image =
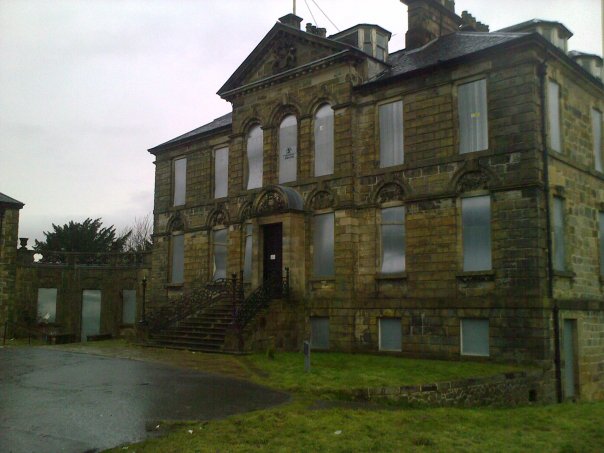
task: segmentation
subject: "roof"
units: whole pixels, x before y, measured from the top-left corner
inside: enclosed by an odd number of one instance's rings
[[[583,58],[587,58],[596,59],[600,61],[604,60],[599,55],[582,52],[574,50],[568,53],[568,56],[572,58],[572,59]]]
[[[392,33],[384,28],[380,26],[375,24],[361,23],[338,32],[338,33],[331,35],[327,38],[330,39],[337,40],[348,33],[355,31],[361,28],[374,28],[379,30],[383,33],[388,35],[389,39],[392,35]]]
[[[388,60],[392,67],[383,72],[374,79],[368,82],[370,84],[379,81],[384,81],[426,68],[434,66],[508,43],[526,37],[528,33],[468,32],[457,32],[434,40],[422,47],[408,51],[404,50],[389,55]]]
[[[567,36],[565,37],[569,38],[573,36],[573,33],[563,24],[559,22],[555,21],[549,21],[535,18],[527,21],[504,28],[497,32],[509,32],[524,31],[532,28],[539,25],[543,25],[554,26],[559,28],[563,30]]]
[[[148,150],[149,152],[154,153],[168,146],[185,142],[202,135],[216,131],[220,129],[230,127],[232,123],[232,112],[228,113],[215,119],[209,123],[192,130],[186,133],[168,141],[154,147]]]
[[[24,205],[25,204],[21,202],[6,195],[2,193],[0,193],[0,205],[8,205],[16,207],[20,210]]]

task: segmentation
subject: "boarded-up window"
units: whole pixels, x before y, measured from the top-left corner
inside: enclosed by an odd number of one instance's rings
[[[478,271],[489,270],[492,268],[491,255],[491,207],[490,196],[480,196],[476,197],[462,198],[462,231],[463,253],[463,267],[464,271]]]
[[[136,290],[131,289],[127,289],[122,291],[123,304],[122,317],[122,324],[134,324],[136,315]]]
[[[466,153],[488,149],[488,121],[487,98],[487,90],[486,79],[476,81],[460,85],[458,91],[458,108],[460,127],[460,153]]]
[[[593,148],[595,163],[595,169],[601,172],[603,171],[602,152],[602,113],[596,109],[592,109],[592,126],[593,144]]]
[[[101,315],[101,307],[102,295],[101,290],[83,290],[82,297],[81,329],[81,340],[86,342],[88,336],[100,335]]]
[[[402,343],[402,329],[401,318],[379,318],[379,348],[383,351],[401,351]]]
[[[471,319],[461,319],[461,355],[485,356],[489,356],[489,323],[488,319]]]
[[[552,150],[559,152],[561,151],[560,113],[560,86],[555,82],[550,80],[548,83],[548,112],[549,134],[549,145]]]
[[[316,349],[329,349],[329,317],[310,317],[311,333],[311,348]]]
[[[185,204],[186,194],[186,170],[187,162],[186,158],[181,158],[174,161],[173,166],[173,181],[174,199],[173,197],[174,206],[177,206]]]
[[[37,309],[37,318],[38,322],[47,323],[54,323],[56,320],[56,312],[57,290],[56,288],[38,288]]]
[[[553,212],[553,228],[554,238],[553,242],[554,250],[554,259],[553,265],[555,270],[564,271],[566,268],[565,243],[565,236],[564,231],[565,227],[564,212],[564,200],[560,197],[554,197]]]
[[[283,119],[280,126],[279,135],[279,183],[291,182],[296,180],[297,172],[297,121],[294,115],[289,115]]]
[[[258,124],[250,129],[247,139],[247,181],[245,185],[246,189],[250,189],[262,187],[263,173],[263,131]]]
[[[315,151],[315,157],[314,168],[315,176],[331,175],[334,170],[334,112],[330,105],[323,105],[317,112],[315,116],[314,129]]]
[[[313,260],[314,265],[313,267],[315,276],[322,276],[329,277],[334,275],[334,213],[328,213],[314,216],[313,229]]]
[[[252,237],[252,225],[247,224],[245,228],[244,254],[243,277],[245,281],[250,281],[252,274]]]
[[[226,269],[227,247],[227,235],[228,229],[222,229],[213,231],[213,280],[226,278]]]
[[[171,283],[175,284],[179,284],[183,283],[184,279],[184,234],[177,234],[172,236],[171,253]]]
[[[405,209],[402,205],[398,207],[386,208],[381,210],[381,273],[392,273],[403,272],[405,269]]]
[[[215,172],[214,176],[215,184],[214,197],[219,198],[226,197],[228,192],[228,155],[229,149],[225,147],[225,148],[216,149],[214,162],[215,164]]]
[[[599,245],[600,265],[600,275],[604,277],[604,212],[599,212]]]
[[[379,106],[380,151],[380,167],[387,167],[404,163],[403,122],[403,101],[397,101],[392,103],[384,104]]]

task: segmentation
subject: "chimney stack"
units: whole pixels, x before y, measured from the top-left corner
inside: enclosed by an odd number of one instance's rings
[[[463,22],[461,18],[455,13],[455,4],[454,0],[399,0],[408,6],[408,30],[406,34],[406,49],[411,50],[422,46],[435,39],[458,31]]]
[[[307,23],[306,26],[306,32],[312,34],[322,37],[326,37],[326,28],[320,28],[316,26],[315,26],[311,23]]]
[[[295,14],[290,13],[278,19],[283,24],[290,26],[297,29],[300,29],[303,19]]]

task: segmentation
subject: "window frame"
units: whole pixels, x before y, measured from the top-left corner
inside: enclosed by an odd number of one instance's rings
[[[299,141],[300,122],[297,115],[293,112],[289,112],[284,114],[279,123],[277,134],[278,134],[277,146],[278,150],[278,163],[277,176],[278,184],[294,183],[299,180],[298,170],[299,171],[298,159],[299,155]],[[284,164],[287,160],[282,154],[284,150],[282,148],[285,136],[282,136],[282,131],[289,127],[295,127],[295,148],[293,160],[294,160],[294,165],[288,164],[290,165]],[[293,179],[282,179],[282,176],[290,170],[290,166],[295,167],[293,174]],[[284,126],[284,123],[291,118],[295,121],[295,125],[288,125]],[[291,142],[286,144],[291,145]]]
[[[396,317],[378,317],[378,345],[379,351],[390,352],[401,352],[402,350],[403,339],[402,318],[394,316]],[[382,334],[383,330],[382,323],[384,321],[398,321],[397,324],[400,330],[400,343],[398,348],[392,349],[383,347]]]
[[[214,182],[213,189],[213,198],[216,199],[224,198],[228,197],[229,183],[229,158],[230,150],[228,144],[217,147],[213,149],[212,153],[213,163],[213,178]],[[219,175],[218,168],[218,161],[217,156],[219,152],[226,152],[226,158],[225,167]],[[224,194],[218,193],[218,184],[220,179],[224,178],[225,183]]]
[[[473,192],[461,195],[459,199],[461,243],[461,266],[463,272],[492,272],[494,268],[493,263],[493,197],[490,192],[482,191],[477,192]],[[470,255],[466,250],[466,244],[468,243],[465,239],[465,234],[468,227],[464,223],[464,201],[475,198],[486,198],[490,201],[488,205],[489,209],[488,213],[489,217],[488,227],[489,229],[489,267],[477,269],[469,268],[466,263],[466,258]]]
[[[402,96],[378,102],[376,105],[376,114],[377,118],[375,123],[377,129],[376,134],[378,165],[379,168],[390,168],[405,164],[405,138],[404,115],[404,100]],[[386,165],[384,163],[384,153],[383,148],[385,141],[382,136],[381,109],[385,106],[396,103],[401,103],[401,108],[400,137],[401,141],[400,162],[397,162]]]
[[[594,169],[599,172],[604,172],[604,124],[604,116],[601,110],[592,106],[591,111],[593,151],[594,157]],[[599,138],[595,128],[595,124],[599,124]],[[599,150],[598,147],[598,139],[599,141]],[[599,121],[597,120],[599,115]]]
[[[547,128],[548,134],[547,141],[547,145],[549,149],[558,154],[562,154],[564,150],[562,128],[562,106],[561,85],[556,81],[554,79],[548,78],[547,83]],[[557,107],[555,111],[551,104],[553,99],[551,89],[553,86],[557,86],[557,95],[556,99]],[[553,116],[554,112],[557,118],[556,140],[557,143],[554,142],[554,130],[553,126],[554,120]],[[553,146],[557,144],[557,148]]]
[[[136,324],[137,310],[137,293],[136,289],[126,288],[121,290],[122,301],[121,320],[121,324],[128,326]],[[134,292],[134,313],[132,322],[125,322],[124,318],[124,314],[126,306],[125,301],[126,303],[126,292]]]
[[[185,269],[184,265],[185,257],[185,234],[183,230],[177,230],[172,232],[171,233],[170,238],[169,251],[169,255],[170,259],[169,264],[169,273],[168,278],[170,286],[183,286],[185,279]],[[174,279],[175,269],[175,256],[176,238],[182,238],[182,263],[179,267],[181,268],[182,278],[179,282]]]
[[[456,83],[457,117],[458,129],[457,127],[458,141],[458,152],[460,155],[483,151],[487,151],[489,148],[490,137],[489,130],[489,122],[488,81],[486,75],[481,75],[475,78],[464,80]],[[485,124],[479,128],[484,128],[485,132],[486,140],[483,146],[476,140],[475,146],[469,146],[468,149],[463,148],[464,144],[464,137],[468,136],[470,145],[472,145],[473,140],[472,133],[473,131],[472,122],[468,122],[469,126],[469,131],[464,127],[462,121],[462,93],[462,89],[479,83],[484,87],[484,105],[477,106],[481,109],[484,108],[484,112]],[[475,114],[481,112],[470,112],[471,119]],[[468,99],[468,104],[472,103]],[[476,130],[479,130],[477,125]]]
[[[557,195],[553,196],[552,211],[552,238],[553,254],[552,265],[554,272],[568,272],[568,263],[566,237],[566,225],[567,221],[566,216],[566,201],[564,197]],[[557,226],[557,206],[560,206],[560,219],[562,224]],[[559,257],[559,250],[561,250],[561,257]]]
[[[243,283],[249,283],[252,281],[253,271],[253,250],[254,252],[253,241],[254,226],[251,222],[247,222],[242,225],[242,253],[243,251],[242,261]],[[250,243],[249,258],[247,248],[248,242],[247,242],[249,238]],[[248,267],[248,257],[249,259],[249,271],[245,271]]]
[[[312,275],[314,279],[326,280],[334,279],[336,274],[335,263],[335,245],[336,233],[335,235],[336,223],[335,213],[332,209],[328,211],[321,211],[314,213],[312,221],[312,243],[313,247],[312,260]],[[329,274],[317,273],[317,262],[323,262],[327,257],[323,254],[318,254],[317,249],[325,250],[323,249],[325,248],[317,247],[317,217],[331,215],[333,220],[332,223],[333,227],[331,232],[332,236],[332,241],[333,247],[330,254],[332,273]]]
[[[475,317],[465,317],[459,319],[460,351],[460,355],[464,356],[477,357],[491,357],[491,324],[489,318]],[[487,353],[485,354],[470,352],[466,352],[464,349],[464,321],[485,321],[487,325]]]
[[[257,122],[250,125],[245,136],[245,140],[244,163],[245,161],[243,176],[244,177],[243,184],[243,190],[252,190],[262,188],[264,184],[264,130],[261,124]],[[250,177],[251,173],[250,168],[250,137],[256,129],[259,131],[260,145],[260,150],[259,154],[260,158],[258,164],[260,172],[259,185],[250,187]]]
[[[604,210],[600,210],[598,213],[598,236],[599,244],[598,242],[599,250],[599,274],[601,282],[604,282]]]
[[[57,308],[59,291],[59,287],[37,287],[36,310],[36,320],[38,324],[55,324],[57,319]],[[40,290],[54,290],[54,307],[52,319],[49,317],[49,320],[43,320],[44,318],[40,316]]]
[[[383,203],[378,209],[377,215],[379,220],[377,232],[378,236],[378,250],[377,261],[378,275],[385,276],[390,276],[394,277],[398,275],[404,275],[406,271],[407,245],[407,231],[406,224],[407,212],[405,204],[400,201],[393,201],[395,202]],[[403,260],[403,269],[389,272],[384,272],[383,268],[384,264],[384,241],[383,226],[386,225],[401,225],[403,230],[403,238],[404,244],[402,260]],[[395,222],[385,224],[383,220],[383,211],[387,209],[395,209],[398,208],[402,208],[403,212],[403,218],[401,223]]]
[[[313,116],[313,177],[319,177],[334,175],[335,169],[335,111],[330,103],[324,102],[319,105]],[[327,107],[331,112],[331,149],[323,150],[318,149],[317,129],[319,112],[325,109]],[[324,165],[324,167],[330,167],[329,172],[319,174],[318,165],[319,160],[316,156],[321,155],[330,155],[328,161],[328,165]]]
[[[215,227],[211,231],[211,280],[215,281],[222,278],[227,278],[228,274],[228,254],[229,228],[223,225]],[[217,276],[217,272],[218,268],[216,265],[216,249],[217,243],[220,247],[224,247],[224,276]],[[225,235],[225,242],[221,243],[217,242],[216,237],[216,233],[224,231]]]
[[[309,319],[310,331],[311,329],[310,336],[310,346],[312,350],[317,350],[326,351],[330,349],[330,331],[331,325],[329,316],[310,316]],[[325,347],[317,346],[313,346],[313,321],[322,321],[327,324],[326,339],[327,346]]]
[[[171,162],[172,170],[172,207],[180,207],[186,205],[187,191],[187,166],[188,168],[187,156],[181,156],[173,158]],[[179,189],[180,185],[177,180],[177,162],[184,161],[184,180],[182,186],[182,195],[177,199],[177,195],[179,195]],[[182,203],[180,201],[182,197]]]

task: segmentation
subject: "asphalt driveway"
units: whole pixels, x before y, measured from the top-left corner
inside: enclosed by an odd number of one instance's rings
[[[148,436],[147,427],[159,420],[198,420],[218,418],[241,412],[265,408],[287,401],[288,396],[245,381],[152,363],[60,351],[47,348],[0,348],[0,452],[82,452],[99,450],[141,440]]]

